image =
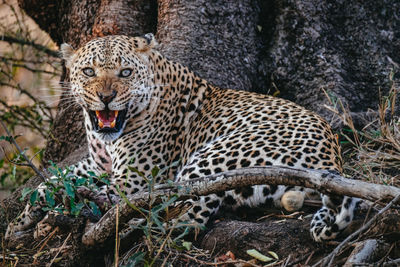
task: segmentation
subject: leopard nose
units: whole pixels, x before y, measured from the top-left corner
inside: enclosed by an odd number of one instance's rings
[[[116,96],[118,91],[114,90],[110,93],[112,94],[106,94],[99,92],[97,92],[97,94],[102,102],[106,105],[110,103]]]

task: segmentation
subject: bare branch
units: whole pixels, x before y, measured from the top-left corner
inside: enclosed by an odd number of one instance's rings
[[[47,54],[54,57],[60,57],[58,52],[50,49],[45,46],[35,43],[35,42],[22,39],[18,39],[10,36],[3,35],[1,36],[0,37],[0,41],[4,41],[13,44],[11,43],[15,43],[23,45],[27,45],[31,46],[40,51],[42,51]]]
[[[14,63],[11,65],[14,67],[18,67],[23,68],[35,73],[43,73],[56,76],[56,75],[60,75],[59,73],[48,71],[42,69],[38,69],[32,68],[24,64],[20,64]]]
[[[0,123],[6,132],[6,134],[10,137],[11,141],[13,144],[17,149],[27,163],[35,172],[42,180],[42,181],[46,181],[44,174],[42,174],[32,162],[25,154],[13,137],[6,126],[3,121],[0,121]]]
[[[283,166],[270,166],[266,167],[257,167],[240,169],[203,177],[187,181],[175,183],[174,187],[162,185],[156,187],[156,191],[151,193],[155,199],[160,199],[161,196],[176,193],[180,195],[180,201],[195,196],[207,195],[251,185],[263,184],[300,186],[315,189],[323,193],[345,195],[367,199],[372,201],[380,199],[387,201],[399,195],[400,195],[400,188],[389,186],[374,184],[346,178],[328,171],[307,169],[299,169]],[[115,228],[115,208],[112,208],[93,226],[83,235],[82,242],[88,246],[105,242],[109,237],[113,235]],[[119,211],[120,215],[120,223],[125,223],[134,216],[138,214],[125,203],[121,203]],[[130,197],[129,201],[138,207],[144,207],[148,204],[149,192],[142,192]]]

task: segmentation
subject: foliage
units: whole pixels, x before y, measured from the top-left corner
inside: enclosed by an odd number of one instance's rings
[[[188,209],[180,207],[175,202],[180,196],[176,194],[163,196],[160,203],[157,200],[152,193],[156,182],[165,175],[170,168],[176,166],[179,162],[174,162],[173,164],[162,169],[154,165],[149,176],[146,176],[136,168],[130,167],[129,169],[137,174],[147,182],[149,195],[148,204],[148,208],[140,208],[131,203],[121,190],[118,191],[123,200],[133,209],[140,213],[144,219],[140,223],[131,225],[130,226],[133,230],[136,229],[143,231],[145,240],[144,242],[145,246],[131,255],[127,256],[123,266],[135,266],[142,263],[145,266],[156,266],[160,264],[159,260],[161,255],[165,258],[168,258],[166,254],[171,251],[183,251],[191,249],[191,242],[184,241],[184,238],[195,226],[179,219]],[[180,210],[177,213],[177,206]],[[167,183],[173,183],[168,180]]]
[[[47,169],[53,176],[44,182],[45,188],[45,198],[44,205],[41,206],[44,211],[55,211],[61,214],[69,214],[74,216],[78,216],[84,207],[91,211],[94,216],[98,217],[102,215],[99,208],[93,201],[81,198],[78,192],[78,187],[84,187],[96,193],[99,189],[95,181],[100,181],[104,183],[109,183],[105,175],[98,176],[89,171],[87,177],[79,177],[73,174],[74,167],[67,167],[62,169],[52,162],[50,162],[51,166]],[[21,200],[22,202],[28,194],[30,196],[29,200],[31,205],[36,205],[40,201],[38,195],[38,189],[23,188]]]

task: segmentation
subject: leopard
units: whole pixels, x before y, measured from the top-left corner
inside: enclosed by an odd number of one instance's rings
[[[339,173],[343,172],[341,153],[337,136],[326,121],[319,115],[288,100],[269,95],[230,89],[223,89],[213,85],[182,64],[169,60],[157,50],[157,41],[152,33],[137,37],[115,35],[95,38],[76,50],[68,44],[63,44],[60,49],[69,77],[70,92],[82,109],[89,151],[88,156],[73,166],[74,175],[84,177],[90,171],[98,175],[109,173],[109,185],[99,187],[99,193],[118,197],[120,191],[128,197],[147,189],[147,182],[143,177],[150,175],[153,167],[168,168],[165,178],[177,183],[237,169],[268,166],[284,166],[302,169],[317,169]],[[273,185],[264,184],[244,187],[187,200],[191,206],[181,219],[204,227],[221,208],[255,207],[267,204],[281,208],[283,195],[293,192],[308,196],[313,194],[321,197],[322,207],[313,215],[310,225],[311,238],[318,242],[334,239],[352,222],[359,199],[346,196],[327,195],[297,186]],[[39,188],[39,204],[34,206],[28,203],[22,213],[8,225],[6,237],[32,227],[44,216],[40,211],[45,201],[44,188],[42,184]],[[136,167],[143,175],[128,170],[133,158]],[[157,183],[164,182],[159,177]]]

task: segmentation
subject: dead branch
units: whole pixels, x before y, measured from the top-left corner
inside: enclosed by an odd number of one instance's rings
[[[151,193],[153,198],[158,199],[162,196],[174,193],[178,193],[181,200],[196,196],[206,195],[251,185],[263,184],[300,186],[315,189],[323,193],[345,195],[362,198],[373,201],[380,199],[387,201],[400,195],[400,188],[389,186],[374,184],[352,179],[348,179],[329,171],[305,169],[299,169],[283,166],[270,166],[266,167],[258,167],[246,168],[230,171],[182,182],[176,183],[174,187],[166,185],[161,185],[156,187],[156,191]],[[116,210],[114,206],[94,225],[86,231],[82,238],[82,242],[88,246],[98,245],[103,243],[115,233],[115,220]],[[119,224],[123,224],[136,215],[139,214],[125,203],[122,203],[119,208],[120,218]],[[149,192],[142,192],[129,198],[129,201],[137,207],[145,207],[149,198]]]
[[[32,162],[25,154],[24,151],[23,151],[15,140],[6,126],[3,121],[0,121],[0,123],[6,132],[6,133],[10,138],[12,143],[23,157],[25,161],[26,161],[28,166],[32,168],[35,172],[42,180],[42,181],[46,181],[45,175],[37,169],[37,168]]]
[[[59,55],[58,51],[55,51],[48,48],[47,47],[28,40],[20,39],[14,37],[3,35],[1,36],[0,37],[0,41],[2,41],[7,42],[11,44],[14,43],[23,45],[27,45],[31,46],[40,51],[42,51],[47,54],[54,57],[59,57]]]
[[[348,267],[353,266],[372,263],[381,257],[382,254],[385,254],[384,251],[388,251],[390,245],[384,242],[374,239],[368,239],[357,243],[354,249],[344,265],[344,267]]]

